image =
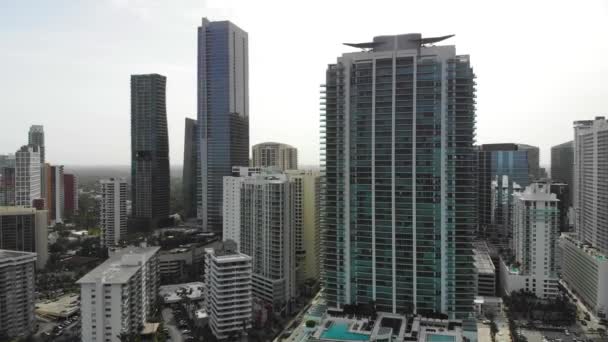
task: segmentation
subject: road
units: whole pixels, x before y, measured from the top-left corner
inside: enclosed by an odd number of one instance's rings
[[[175,323],[172,310],[169,308],[165,308],[162,310],[162,314],[164,325],[169,331],[170,338],[172,342],[183,342],[183,338],[181,333],[179,329],[175,326]]]

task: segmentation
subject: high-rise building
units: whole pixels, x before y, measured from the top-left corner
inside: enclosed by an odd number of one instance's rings
[[[90,341],[119,342],[121,334],[140,333],[144,324],[147,323],[152,314],[158,295],[159,279],[157,254],[161,247],[128,247],[114,252],[107,260],[77,281],[81,288],[81,309],[82,341]]]
[[[219,247],[214,249],[210,248],[205,250],[206,254],[205,261],[206,303],[211,330],[218,340],[223,340],[236,334],[242,333],[252,325],[252,257],[239,253],[234,241],[225,241]]]
[[[52,165],[51,168],[50,182],[51,186],[51,200],[49,204],[50,216],[51,222],[59,223],[63,223],[64,215],[64,200],[65,196],[64,179],[64,165]]]
[[[298,160],[297,149],[289,145],[275,142],[267,142],[263,143],[257,144],[252,147],[252,167],[269,167],[276,168],[280,170],[296,170],[298,167]]]
[[[198,145],[198,134],[197,121],[193,119],[187,118],[185,120],[185,137],[184,146],[183,169],[183,179],[184,209],[185,218],[197,217],[197,209],[200,203],[200,164],[198,161],[199,156]]]
[[[45,182],[46,180],[44,170],[45,172],[44,165],[46,161],[45,156],[45,140],[44,129],[42,125],[31,125],[28,134],[28,145],[33,146],[37,146],[40,153],[40,173],[41,181],[40,185],[41,189],[41,195],[43,198],[46,194],[45,190],[47,189]]]
[[[166,100],[166,77],[158,74],[131,75],[131,186],[132,214],[131,227],[135,230],[146,230],[165,225],[168,220],[170,208],[170,193],[169,148],[167,125]]]
[[[319,219],[320,203],[320,175],[318,171],[305,170],[289,170],[284,172],[286,173],[290,181],[294,182],[294,222],[296,234],[296,252],[297,272],[296,276],[298,286],[301,286],[305,281],[310,279],[318,281],[320,274],[320,223]]]
[[[598,117],[593,120],[575,122],[574,157],[574,207],[576,218],[576,231],[581,242],[586,242],[599,249],[601,253],[608,254],[608,204],[608,178],[604,175],[608,174],[608,125],[608,121],[603,117]]]
[[[469,56],[456,54],[455,46],[432,46],[448,37],[424,38],[419,34],[374,37],[372,42],[346,45],[364,50],[345,54],[327,68],[325,86],[322,96],[325,100],[325,111],[322,117],[322,164],[323,176],[321,204],[323,274],[325,297],[330,308],[342,308],[348,304],[367,304],[374,300],[377,310],[394,313],[409,313],[442,312],[457,318],[466,317],[472,312],[475,289],[475,276],[471,242],[476,228],[476,200],[475,177],[476,155],[474,147],[475,123],[475,76],[471,67]]]
[[[36,320],[34,312],[36,299],[35,292],[35,271],[36,253],[20,252],[0,249],[0,336],[4,335],[10,339],[18,337],[24,337],[34,332],[36,327]]]
[[[253,287],[254,296],[272,305],[275,311],[291,310],[291,305],[296,297],[296,264],[294,200],[295,196],[294,182],[289,181],[286,175],[281,173],[263,171],[259,174],[255,174],[242,180],[240,194],[240,252],[252,257]]]
[[[16,183],[15,176],[15,166],[11,167],[3,167],[0,171],[0,206],[15,206],[15,187]]]
[[[597,315],[608,313],[608,275],[608,255],[600,252],[589,244],[580,242],[573,233],[565,233],[560,236],[559,242],[561,258],[561,278],[567,284],[567,288],[574,292],[584,305]]]
[[[100,219],[101,235],[100,242],[103,247],[118,245],[120,241],[126,237],[127,231],[127,210],[126,206],[127,194],[127,183],[125,179],[113,178],[100,180],[101,190],[100,213]]]
[[[41,177],[41,183],[43,184],[44,190],[41,194],[42,198],[41,199],[43,203],[45,209],[49,211],[49,224],[50,222],[50,216],[51,204],[53,200],[52,191],[52,185],[51,178],[52,174],[51,167],[50,163],[44,163],[42,170],[40,177]]]
[[[512,193],[529,185],[531,180],[528,157],[528,151],[519,151],[517,144],[506,143],[502,144],[485,144],[478,147],[477,159],[478,213],[478,236],[501,240],[510,235],[510,223],[509,209],[513,201]]]
[[[16,162],[15,155],[13,154],[0,155],[0,176],[3,175],[3,169],[6,167],[11,168],[15,168]]]
[[[78,179],[76,175],[67,173],[64,173],[64,179],[63,177],[64,187],[64,217],[70,218],[74,216],[78,211],[79,201],[78,183]]]
[[[28,252],[35,252],[37,256],[36,264],[39,269],[44,268],[48,259],[48,229],[47,222],[48,214],[46,210],[37,210],[34,208],[12,207],[0,207],[0,249]]]
[[[513,214],[513,244],[512,248],[515,258],[515,263],[511,265],[501,264],[504,276],[501,276],[507,294],[521,289],[532,292],[539,298],[551,298],[558,295],[557,256],[557,240],[559,236],[559,212],[557,195],[550,193],[550,185],[546,183],[532,183],[522,192],[514,195]]]
[[[236,166],[232,168],[232,176],[225,176],[223,180],[223,203],[222,208],[223,212],[222,216],[223,224],[222,236],[224,241],[231,240],[237,244],[237,251],[240,247],[241,225],[241,194],[242,184],[245,178],[261,173],[261,168],[247,167],[242,166],[240,167]]]
[[[41,179],[40,154],[38,146],[23,146],[16,152],[15,185],[15,204],[18,206],[31,207],[33,199],[41,198]]]
[[[517,144],[518,150],[521,151],[528,151],[528,159],[530,175],[530,180],[533,181],[542,178],[540,167],[540,151],[538,147],[530,145],[524,144]]]
[[[229,21],[220,21],[212,22],[203,17],[202,23],[198,30],[198,124],[200,144],[201,184],[202,199],[201,214],[203,230],[219,232],[222,230],[222,215],[223,177],[231,175],[232,166],[248,166],[249,150],[249,140],[248,37],[247,33]]]
[[[551,147],[551,179],[555,181],[565,183],[569,185],[572,190],[573,184],[573,177],[574,155],[574,141],[570,141]]]

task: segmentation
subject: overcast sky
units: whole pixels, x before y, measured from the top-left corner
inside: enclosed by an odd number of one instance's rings
[[[335,61],[341,53],[355,51],[341,43],[370,41],[373,36],[417,32],[424,36],[457,35],[442,44],[456,44],[458,54],[469,54],[477,77],[477,143],[518,142],[541,146],[541,164],[549,164],[549,147],[572,139],[572,121],[608,114],[608,1],[379,1],[334,1],[120,0],[2,0],[0,6],[0,153],[13,152],[27,141],[27,130],[31,124],[44,124],[46,134],[47,158],[51,163],[73,165],[130,164],[130,74],[159,73],[167,76],[167,97],[171,164],[182,164],[183,155],[184,117],[196,117],[196,59],[197,27],[204,16],[212,20],[231,20],[249,33],[250,77],[250,128],[251,144],[267,141],[277,141],[295,145],[300,152],[300,164],[317,164],[319,145],[319,85],[323,83],[326,65]]]

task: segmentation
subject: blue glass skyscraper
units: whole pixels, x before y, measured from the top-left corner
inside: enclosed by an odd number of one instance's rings
[[[247,33],[229,21],[212,22],[203,17],[202,24],[198,29],[198,121],[200,145],[201,181],[202,200],[200,204],[199,217],[202,221],[203,230],[221,232],[222,228],[222,216],[223,176],[231,176],[232,166],[247,166],[249,161],[249,115],[248,92],[248,37]]]

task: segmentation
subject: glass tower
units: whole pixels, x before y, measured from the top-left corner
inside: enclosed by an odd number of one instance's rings
[[[449,37],[422,38],[420,34],[375,37],[373,42],[347,45],[362,48],[363,52],[345,53],[327,68],[324,94],[325,108],[322,118],[322,221],[323,285],[329,307],[342,308],[348,304],[367,304],[374,301],[379,311],[398,313],[422,313],[441,312],[457,318],[468,317],[472,311],[475,283],[472,247],[471,241],[476,227],[475,150],[473,145],[475,133],[475,78],[468,56],[456,55],[455,46],[428,46]]]
[[[169,193],[170,189],[169,158],[166,106],[166,77],[158,74],[131,75],[131,182],[132,216],[129,226],[134,230],[144,230],[165,225],[169,215]]]
[[[232,166],[247,166],[249,162],[249,116],[248,93],[248,42],[247,33],[229,21],[211,22],[204,17],[198,31],[198,125],[200,136],[200,151],[202,206],[199,214],[204,230],[222,232],[222,226],[223,176],[231,176]]]

